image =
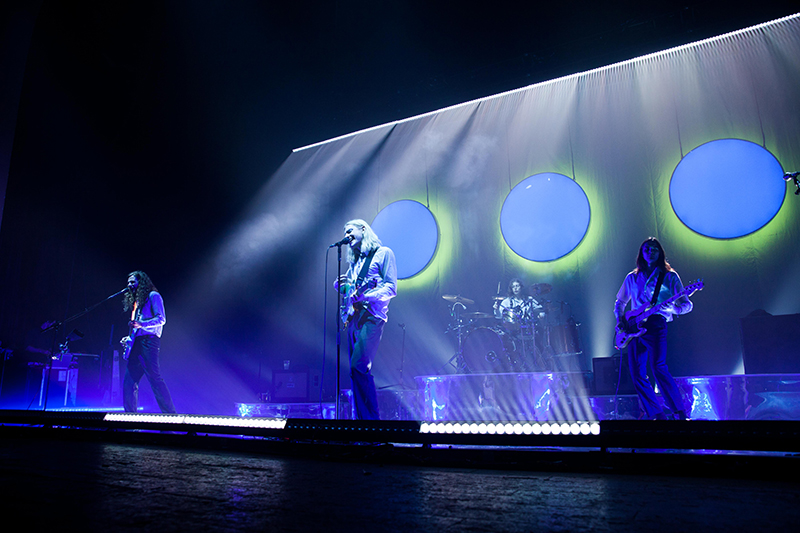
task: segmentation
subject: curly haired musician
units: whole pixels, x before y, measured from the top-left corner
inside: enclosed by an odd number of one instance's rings
[[[507,297],[501,301],[495,301],[493,309],[496,318],[502,319],[506,322],[532,319],[535,312],[540,311],[543,307],[540,303],[531,296],[525,296],[524,291],[524,286],[519,278],[512,278],[508,285]]]
[[[372,363],[377,352],[387,318],[389,301],[396,295],[397,283],[397,272],[394,253],[390,248],[384,246],[369,225],[364,220],[354,219],[344,225],[344,237],[350,239],[347,255],[349,266],[347,273],[335,282],[334,287],[345,295],[342,315],[343,323],[347,323],[347,335],[350,352],[350,372],[357,419],[379,419],[376,389],[371,371]]]
[[[648,419],[667,419],[666,415],[658,403],[654,390],[647,378],[647,361],[651,359],[655,378],[666,405],[678,419],[686,419],[686,412],[681,393],[668,369],[666,360],[667,346],[667,322],[673,321],[673,315],[686,314],[692,310],[693,304],[686,296],[682,296],[671,304],[660,307],[643,323],[645,331],[642,335],[631,340],[628,351],[629,368],[635,388]],[[626,276],[616,298],[614,311],[617,321],[617,333],[626,328],[624,310],[629,301],[633,310],[648,306],[653,302],[658,304],[682,292],[684,287],[678,274],[666,260],[663,248],[657,239],[650,237],[640,246],[636,261],[636,268]],[[661,283],[657,299],[652,297],[660,278]]]
[[[128,361],[123,383],[123,402],[125,412],[137,412],[139,382],[144,374],[146,375],[161,411],[165,413],[172,413],[176,412],[169,390],[161,374],[159,364],[160,339],[166,319],[163,300],[160,294],[145,272],[135,271],[128,275],[128,290],[123,301],[123,309],[131,312],[130,335],[122,339]]]

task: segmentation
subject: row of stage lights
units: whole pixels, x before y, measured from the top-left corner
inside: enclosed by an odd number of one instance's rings
[[[267,418],[207,415],[105,412],[0,410],[0,431],[23,427],[85,429],[148,430],[170,434],[220,434],[250,437],[276,437],[282,442],[365,442],[467,445],[552,446],[570,448],[625,448],[739,450],[793,452],[800,451],[800,422],[789,420],[747,420],[639,421],[635,420],[524,422],[494,422],[465,421],[459,422],[379,421]]]
[[[103,421],[112,422],[139,423],[179,424],[224,427],[257,428],[272,429],[284,429],[286,425],[286,419],[251,418],[192,415],[160,414],[116,413],[107,413]]]
[[[600,424],[596,422],[590,423],[586,422],[520,423],[481,423],[472,422],[452,423],[431,423],[423,422],[420,427],[420,433],[443,434],[520,435],[600,435]]]
[[[601,432],[599,423],[578,422],[528,423],[480,423],[476,422],[434,423],[422,422],[419,429],[420,433],[440,434],[523,435],[597,435]],[[202,425],[209,426],[254,428],[285,429],[287,419],[244,418],[240,417],[219,417],[192,415],[147,414],[123,413],[106,413],[104,420],[111,422],[131,422]]]
[[[439,434],[456,435],[461,434],[488,435],[600,435],[600,426],[599,422],[517,422],[513,423],[457,422],[420,422],[419,434]],[[105,413],[104,421],[110,422],[167,424],[174,425],[182,424],[189,425],[241,428],[286,429],[287,419],[189,415],[121,413]],[[346,421],[350,424],[354,421]]]

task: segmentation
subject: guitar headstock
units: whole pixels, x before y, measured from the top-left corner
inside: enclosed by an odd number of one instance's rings
[[[704,287],[704,282],[702,278],[700,278],[695,281],[685,285],[684,290],[687,296],[691,296],[693,293],[703,289]]]

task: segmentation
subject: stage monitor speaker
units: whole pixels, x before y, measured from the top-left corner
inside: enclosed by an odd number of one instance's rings
[[[740,331],[745,374],[793,374],[800,373],[800,342],[797,338],[800,334],[800,314],[772,316],[761,309],[740,320]]]
[[[631,394],[636,393],[632,383],[627,363],[627,357],[623,359],[622,369],[620,370],[621,356],[613,356],[611,357],[605,357],[593,358],[592,361],[594,380],[594,392],[598,395]],[[617,382],[620,377],[619,390],[617,390]]]
[[[273,371],[273,402],[287,401],[304,402],[308,400],[308,372]]]

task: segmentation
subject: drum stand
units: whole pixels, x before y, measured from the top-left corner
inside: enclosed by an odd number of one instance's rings
[[[470,323],[464,323],[460,316],[460,311],[457,306],[466,309],[464,305],[459,302],[455,302],[451,309],[451,316],[455,321],[449,325],[444,334],[456,331],[457,344],[457,352],[436,372],[438,373],[450,364],[458,373],[467,373],[467,368],[463,356],[463,346],[464,330],[469,327]]]
[[[522,366],[521,370],[528,372],[535,372],[550,371],[551,369],[546,357],[547,346],[543,346],[541,350],[537,344],[539,338],[535,320],[530,320],[529,328],[532,334],[526,335],[522,332],[525,328],[521,328],[520,340],[522,347]]]

